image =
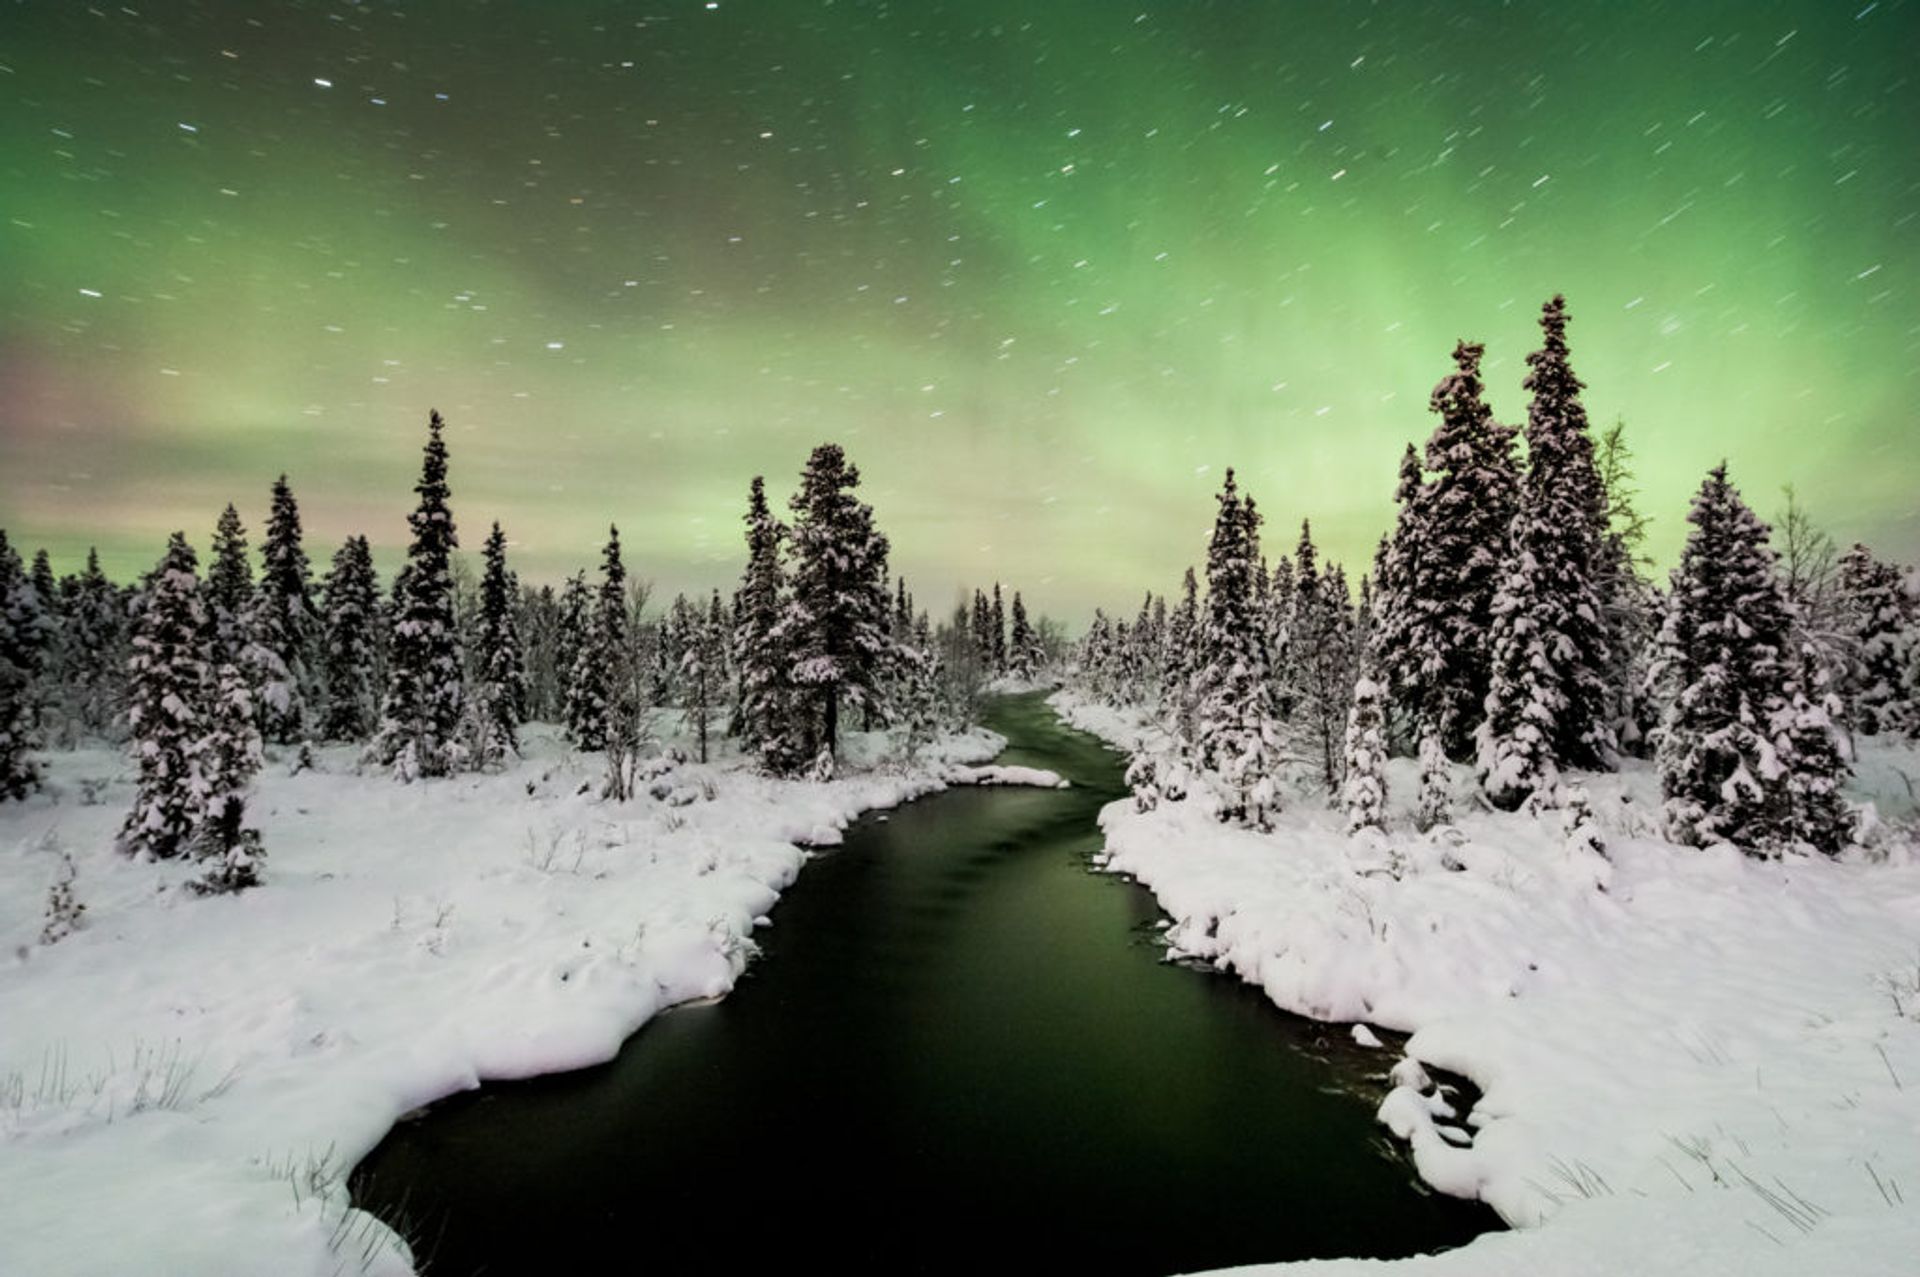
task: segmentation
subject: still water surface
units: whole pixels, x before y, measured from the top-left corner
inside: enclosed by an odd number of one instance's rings
[[[1499,1223],[1487,1208],[1424,1193],[1371,1119],[1388,1055],[1346,1046],[1343,1030],[1285,1016],[1238,981],[1162,962],[1154,900],[1143,888],[1087,870],[1100,806],[1124,794],[1120,756],[1058,722],[1037,695],[996,700],[988,721],[1011,741],[1000,761],[1054,769],[1074,782],[1071,790],[967,789],[938,794],[858,823],[780,899],[760,957],[726,1000],[657,1016],[604,1067],[464,1093],[397,1127],[354,1173],[354,1200],[413,1236],[431,1277],[572,1272],[718,1273],[809,1268],[851,1273],[1085,1272],[1157,1275],[1238,1263],[1322,1256],[1397,1256],[1458,1245]]]

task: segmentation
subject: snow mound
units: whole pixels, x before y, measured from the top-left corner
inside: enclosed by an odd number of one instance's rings
[[[1520,1229],[1394,1268],[1460,1274],[1675,1272],[1710,1274],[1911,1273],[1920,1250],[1920,866],[1911,850],[1911,826],[1885,829],[1874,853],[1760,862],[1728,848],[1683,849],[1659,837],[1657,779],[1644,767],[1583,778],[1576,811],[1471,812],[1427,837],[1413,832],[1409,806],[1419,789],[1411,760],[1392,760],[1385,840],[1351,839],[1320,794],[1299,794],[1268,836],[1220,825],[1194,802],[1112,803],[1102,811],[1106,866],[1148,886],[1171,917],[1167,945],[1260,986],[1279,1007],[1325,1021],[1358,1021],[1412,1034],[1378,1118],[1410,1148],[1418,1174],[1438,1190],[1485,1200]],[[1153,736],[1151,722],[1062,693],[1051,701],[1069,721],[1130,749]],[[1864,778],[1920,774],[1920,751],[1867,741]],[[1470,1078],[1484,1095],[1464,1119],[1429,1079],[1429,1067]],[[1345,1261],[1299,1266],[1311,1273],[1375,1271],[1374,1263]],[[1857,795],[1902,812],[1905,785]]]

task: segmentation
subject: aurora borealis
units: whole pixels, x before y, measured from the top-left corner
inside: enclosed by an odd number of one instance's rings
[[[1133,603],[1199,556],[1221,470],[1233,464],[1265,512],[1275,554],[1309,514],[1329,552],[1360,569],[1388,520],[1399,449],[1432,428],[1425,401],[1457,337],[1484,339],[1495,412],[1515,422],[1539,302],[1564,291],[1591,419],[1626,422],[1657,558],[1671,561],[1689,493],[1721,457],[1763,512],[1787,482],[1831,532],[1908,562],[1920,555],[1916,214],[1920,214],[1920,6],[1910,3],[1375,4],[658,0],[654,3],[44,3],[0,9],[0,527],[69,568],[92,542],[119,576],[149,565],[175,526],[202,544],[229,499],[258,530],[274,474],[290,474],[317,561],[352,530],[397,555],[429,406],[448,416],[455,508],[472,552],[488,519],[505,523],[522,575],[549,580],[590,561],[609,521],[619,522],[635,570],[668,592],[732,581],[749,476],[785,494],[812,444],[834,438],[860,466],[897,567],[936,608],[955,586],[1003,578],[1056,616]]]

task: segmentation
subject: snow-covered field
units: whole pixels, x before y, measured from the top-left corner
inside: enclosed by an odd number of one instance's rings
[[[1110,867],[1147,885],[1173,919],[1167,943],[1260,985],[1278,1006],[1307,1016],[1414,1032],[1385,1104],[1380,1119],[1411,1146],[1419,1174],[1443,1191],[1485,1199],[1518,1228],[1444,1255],[1404,1262],[1410,1271],[1469,1274],[1920,1274],[1920,867],[1910,835],[1920,751],[1869,746],[1859,781],[1891,828],[1873,856],[1759,862],[1730,851],[1680,849],[1656,835],[1657,780],[1646,768],[1586,779],[1607,857],[1566,836],[1558,818],[1473,812],[1433,839],[1411,832],[1412,769],[1392,771],[1394,832],[1382,840],[1351,840],[1318,796],[1300,796],[1270,836],[1222,827],[1188,802],[1141,813],[1122,801],[1102,813]],[[1144,729],[1137,719],[1062,693],[1052,702],[1077,726],[1129,747]],[[1421,1062],[1470,1077],[1485,1096],[1464,1123],[1426,1090]],[[1367,1272],[1380,1265],[1343,1261],[1300,1266],[1312,1272]]]
[[[127,762],[105,749],[50,755],[48,793],[0,806],[0,1275],[408,1273],[406,1254],[378,1222],[346,1207],[345,1173],[408,1110],[486,1079],[520,1077],[601,1062],[657,1010],[730,989],[754,946],[750,935],[807,858],[794,843],[832,844],[853,816],[952,783],[1059,783],[1051,773],[966,767],[997,754],[1002,740],[985,730],[939,742],[913,771],[866,769],[826,785],[772,782],[735,767],[684,765],[654,781],[655,792],[624,805],[598,801],[599,756],[576,757],[545,727],[528,730],[527,757],[505,773],[404,786],[353,772],[351,750],[321,750],[319,771],[288,775],[288,759],[269,763],[249,811],[267,846],[266,886],[237,896],[199,897],[181,889],[191,865],[129,863],[110,848],[132,794]],[[53,945],[40,945],[42,913],[64,849],[77,865],[76,894],[86,909],[81,928]]]

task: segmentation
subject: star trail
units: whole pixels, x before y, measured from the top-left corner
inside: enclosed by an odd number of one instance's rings
[[[608,520],[619,522],[639,572],[669,591],[731,581],[749,476],[785,493],[814,442],[845,444],[904,571],[928,601],[997,575],[1066,617],[1122,603],[1198,558],[1221,471],[1232,464],[1268,514],[1271,551],[1309,514],[1328,549],[1359,570],[1388,521],[1400,445],[1431,430],[1426,400],[1457,337],[1484,339],[1495,412],[1516,422],[1539,302],[1564,291],[1591,419],[1625,422],[1659,559],[1677,552],[1688,493],[1722,456],[1763,512],[1786,482],[1835,535],[1910,561],[1920,549],[1913,489],[1920,354],[1915,237],[1920,198],[1913,3],[1335,4],[664,2],[654,3],[8,5],[0,14],[0,512],[19,545],[48,545],[64,571],[94,542],[121,576],[150,564],[175,526],[202,543],[228,499],[258,528],[273,475],[289,473],[316,547],[361,530],[394,562],[428,407],[449,417],[456,513],[470,531],[502,519],[524,575],[549,580],[589,561]]]

